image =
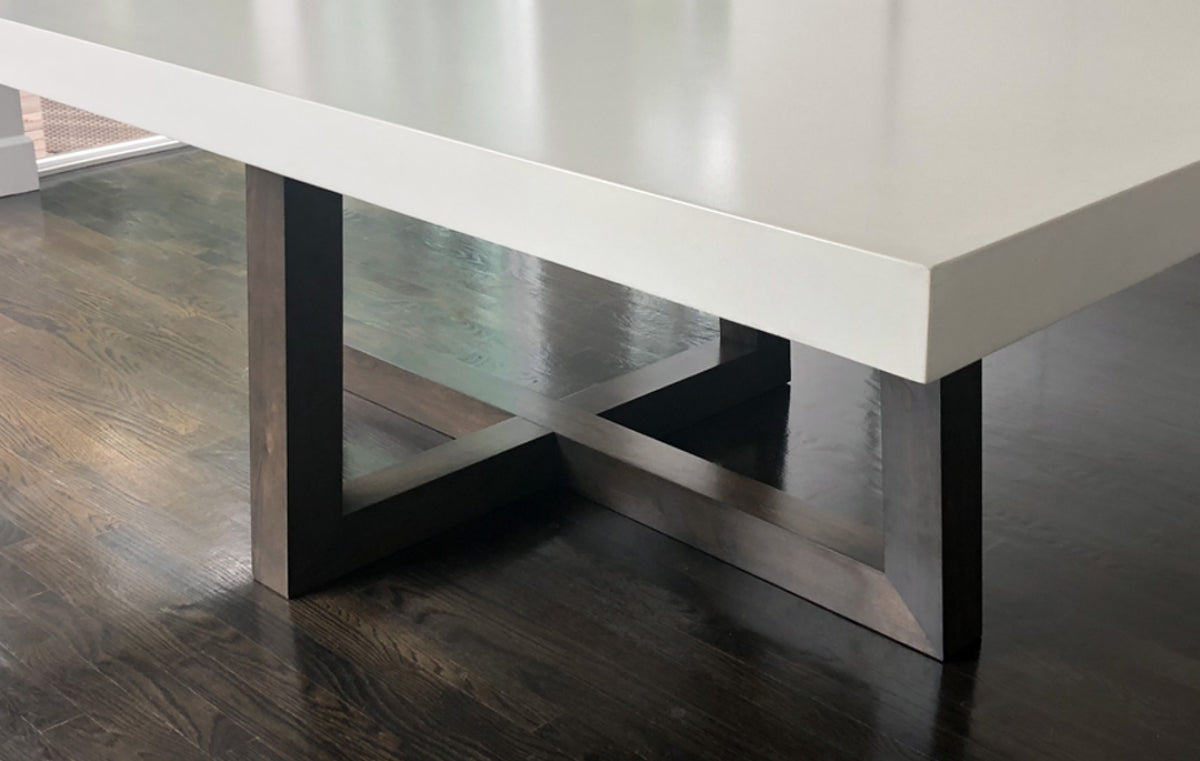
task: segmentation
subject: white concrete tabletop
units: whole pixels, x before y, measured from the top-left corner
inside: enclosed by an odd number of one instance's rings
[[[24,88],[257,165],[695,306],[913,379],[933,380],[1200,250],[1200,4],[1191,0],[856,0],[87,0],[0,0],[0,83]]]

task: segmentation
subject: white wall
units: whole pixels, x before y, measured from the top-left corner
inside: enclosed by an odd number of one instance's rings
[[[38,186],[37,169],[33,142],[24,135],[19,92],[11,88],[0,86],[0,197],[37,190]]]

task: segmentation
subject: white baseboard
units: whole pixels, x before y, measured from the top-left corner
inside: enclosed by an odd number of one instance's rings
[[[120,143],[45,157],[37,160],[37,174],[43,177],[113,161],[147,155],[178,148],[184,146],[183,142],[162,136],[153,136]]]
[[[23,135],[0,138],[0,197],[38,190],[38,168],[36,163],[33,142]]]

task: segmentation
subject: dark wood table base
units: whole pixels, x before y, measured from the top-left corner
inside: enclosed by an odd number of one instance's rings
[[[977,652],[981,628],[981,366],[978,362],[927,386],[882,373],[883,531],[811,507],[795,497],[663,443],[657,438],[790,382],[788,341],[722,320],[720,339],[557,401],[454,361],[430,356],[403,357],[399,368],[342,345],[342,202],[341,195],[247,166],[253,567],[256,580],[288,598],[303,594],[341,575],[500,506],[546,490],[568,488],[937,659],[968,657]],[[455,440],[375,473],[342,483],[342,388],[448,435]]]

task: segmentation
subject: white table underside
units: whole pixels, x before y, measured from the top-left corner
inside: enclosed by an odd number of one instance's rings
[[[0,80],[283,174],[544,257],[922,382],[938,378],[1200,250],[1200,171],[1199,4],[1178,0],[1136,5],[1120,2],[754,2],[482,2],[223,0],[201,4],[159,0],[0,0]]]

